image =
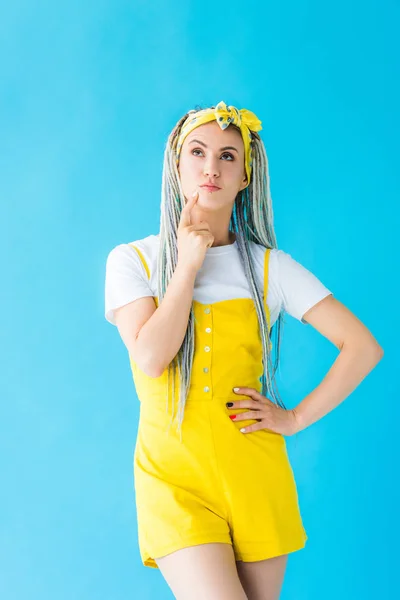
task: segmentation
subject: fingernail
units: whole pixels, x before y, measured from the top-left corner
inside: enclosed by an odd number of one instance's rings
[[[232,421],[233,420],[236,418],[236,415],[229,415],[229,417]]]
[[[233,402],[227,402],[226,405],[228,407],[232,407],[233,406]]]
[[[196,189],[192,194],[192,197],[195,197],[197,194],[198,193]]]
[[[238,392],[240,388],[239,387],[235,387],[234,389],[233,387],[233,391]]]

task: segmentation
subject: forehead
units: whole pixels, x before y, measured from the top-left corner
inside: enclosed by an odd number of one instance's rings
[[[189,144],[192,139],[198,139],[202,141],[207,145],[212,146],[217,146],[217,147],[231,143],[239,150],[244,147],[241,133],[234,128],[230,126],[223,130],[220,127],[217,122],[214,120],[201,125],[193,129],[186,137],[183,145]]]

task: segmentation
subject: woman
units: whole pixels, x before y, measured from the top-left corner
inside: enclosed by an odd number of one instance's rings
[[[168,139],[164,160],[160,233],[113,248],[108,257],[106,272],[106,319],[115,324],[129,352],[136,390],[140,401],[140,418],[134,456],[134,471],[140,552],[144,566],[159,568],[176,598],[219,600],[253,599],[276,600],[281,590],[288,554],[304,547],[307,537],[301,518],[295,481],[286,450],[285,437],[297,433],[324,416],[348,396],[382,357],[383,350],[365,326],[313,274],[282,250],[278,250],[274,230],[267,157],[260,135],[261,123],[253,112],[220,103],[215,107],[190,111],[180,119]],[[325,378],[295,409],[287,410],[274,389],[284,311],[315,328],[341,351]],[[271,361],[272,333],[276,332],[276,362]],[[170,427],[176,418],[177,428]]]

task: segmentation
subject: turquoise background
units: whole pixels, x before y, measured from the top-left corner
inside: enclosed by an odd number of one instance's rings
[[[139,410],[126,351],[116,329],[104,320],[104,279],[106,255],[115,245],[158,232],[162,160],[166,138],[180,116],[190,108],[224,102],[253,110],[263,122],[262,137],[267,148],[278,245],[317,275],[371,330],[386,352],[382,361],[341,406],[286,443],[296,478],[308,543],[305,549],[290,555],[281,600],[342,600],[386,598],[395,596],[399,530],[398,443],[399,404],[393,374],[398,372],[399,180],[399,47],[400,5],[395,2],[252,2],[217,3],[102,0],[94,2],[24,2],[2,3],[0,26],[0,136],[2,313],[0,447],[0,596],[6,600],[168,599],[173,597],[159,570],[142,567],[138,551],[132,465]],[[285,403],[292,408],[321,381],[338,353],[315,329],[286,317],[279,384]]]

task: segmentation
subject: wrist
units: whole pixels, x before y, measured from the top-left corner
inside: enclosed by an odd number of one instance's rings
[[[197,269],[188,264],[183,263],[178,261],[174,273],[177,273],[179,277],[180,276],[181,276],[186,279],[195,280],[197,273]]]
[[[301,415],[297,408],[291,409],[294,416],[294,432],[292,433],[296,434],[306,428],[306,424],[305,424]]]

